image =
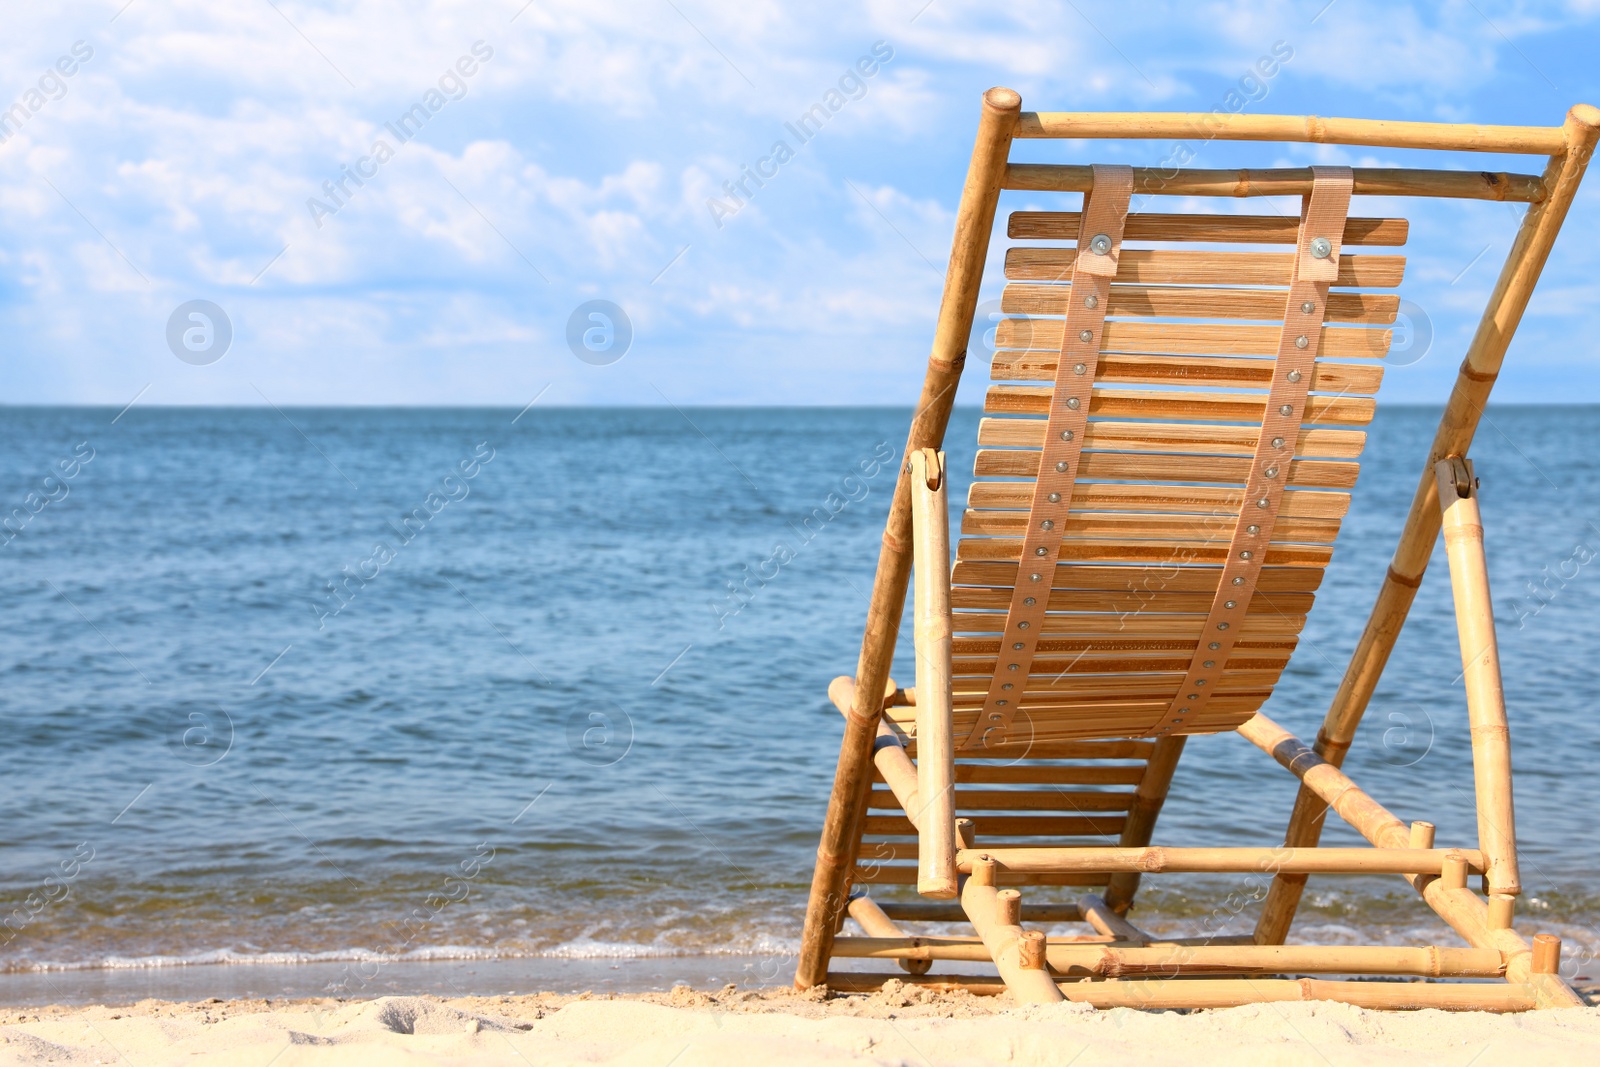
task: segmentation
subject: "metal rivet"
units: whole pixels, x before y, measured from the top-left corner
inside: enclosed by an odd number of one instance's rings
[[[1030,628],[1030,622],[1026,620],[1022,620],[1017,623],[1017,628],[1020,630],[1024,630]]]
[[[1226,609],[1232,609],[1236,607],[1236,601],[1230,600],[1225,602],[1224,607]]]
[[[1065,461],[1060,461],[1055,464],[1055,470],[1058,472],[1066,472],[1069,468],[1069,463]]]
[[[1209,669],[1215,666],[1215,661],[1211,660],[1203,661],[1203,667]]]
[[[1035,556],[1044,556],[1048,555],[1048,549],[1042,546],[1035,549]]]
[[[1039,573],[1030,573],[1030,581],[1037,582],[1042,580],[1042,575]]]
[[[1073,439],[1073,430],[1065,430],[1060,433],[1060,439],[1064,441],[1069,441]]]
[[[1008,706],[1008,701],[1004,699],[1000,699],[996,701],[996,706]]]
[[[1054,524],[1053,520],[1047,519],[1042,521],[1040,525],[1041,529],[1048,531],[1054,529]]]
[[[1245,580],[1242,576],[1232,578],[1232,585],[1239,586],[1244,584]],[[1253,533],[1256,528],[1251,528]]]
[[[1220,643],[1216,642],[1212,642],[1208,644],[1208,648],[1212,650],[1216,650],[1220,649]]]
[[[1306,349],[1309,344],[1309,338],[1305,335],[1301,335],[1296,338],[1294,344],[1297,349]]]
[[[1084,305],[1086,308],[1093,309],[1098,306],[1098,297],[1093,294],[1085,296]]]
[[[1259,533],[1259,525],[1251,524],[1246,527],[1247,534],[1253,536]],[[1235,584],[1239,584],[1243,579],[1235,579]]]
[[[1020,669],[1020,665],[1015,663],[1008,664],[1008,670],[1015,671]]]
[[[1315,310],[1315,304],[1311,301],[1306,301],[1301,304],[1301,311],[1306,314],[1312,314]]]
[[[1017,642],[1013,644],[1013,650],[1022,650],[1025,648],[1025,644],[1021,642]]]
[[[1086,373],[1086,365],[1082,363],[1074,364],[1073,370],[1076,375],[1082,375]]]
[[[1285,439],[1281,437],[1276,437],[1271,440],[1272,447],[1276,449],[1282,449],[1285,444]]]
[[[1077,397],[1069,397],[1066,402],[1066,406],[1070,409],[1075,410],[1079,409],[1081,405],[1081,400]]]
[[[1253,557],[1253,552],[1250,550],[1243,550],[1238,554],[1242,560],[1251,560]]]
[[[1004,683],[1001,687],[1003,691],[1009,691],[1015,688],[1012,683]]]
[[[1279,414],[1286,416],[1292,415],[1293,411],[1293,406],[1289,404],[1282,404],[1279,409]]]
[[[1220,622],[1217,625],[1217,630],[1222,631],[1229,629],[1230,624],[1226,622]]]
[[[1052,503],[1057,503],[1061,500],[1061,494],[1057,492],[1053,492],[1047,495],[1047,500]]]
[[[1206,683],[1206,679],[1197,679],[1195,683],[1196,687],[1204,686]]]
[[[1267,479],[1275,479],[1279,471],[1278,467],[1267,467],[1263,473]]]
[[[1332,243],[1327,237],[1316,237],[1310,243],[1310,250],[1313,257],[1319,259],[1323,259],[1328,258],[1332,251]]]
[[[1036,599],[1033,597],[1028,597],[1024,599],[1023,604],[1026,606],[1031,606],[1036,603]]]
[[[1289,382],[1294,383],[1298,383],[1302,378],[1302,374],[1298,369],[1289,371],[1286,377]]]
[[[1266,509],[1270,507],[1270,501],[1266,498],[1262,498],[1257,500],[1256,504],[1259,509]]]
[[[1192,693],[1187,695],[1186,699],[1191,700],[1196,700],[1199,694]],[[1176,721],[1181,721],[1180,719]]]
[[[1109,253],[1112,247],[1112,241],[1109,235],[1101,233],[1092,237],[1089,244],[1090,251],[1097,255],[1105,255]]]
[[[1093,338],[1093,333],[1092,329],[1084,329],[1080,331],[1079,337],[1081,342],[1090,342]]]

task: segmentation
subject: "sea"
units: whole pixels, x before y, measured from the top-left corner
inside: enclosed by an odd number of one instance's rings
[[[907,409],[215,409],[134,407],[0,410],[0,1004],[124,1001],[149,996],[337,996],[783,984],[791,980],[812,863],[843,723],[824,695],[833,676],[853,673],[881,534],[910,413]],[[1600,737],[1600,487],[1600,407],[1490,407],[1474,444],[1513,740],[1523,880],[1519,927],[1562,934],[1569,978],[1600,976],[1600,838],[1594,789]],[[1400,818],[1435,821],[1440,845],[1476,843],[1460,649],[1441,546],[1345,766]],[[1267,713],[1310,740],[1365,621],[1423,466],[1438,411],[1389,405],[1374,422],[1353,504],[1309,624]],[[1295,783],[1240,737],[1191,741],[1156,833],[1158,842],[1278,844]],[[1292,937],[1307,942],[1455,942],[1403,881],[1313,876]],[[1149,878],[1133,918],[1157,933],[1213,931],[1247,932],[1260,894],[1245,876]],[[956,507],[966,496],[979,413],[958,409],[947,438]],[[907,624],[894,673],[914,680]],[[1360,844],[1353,832],[1331,825],[1326,842]]]

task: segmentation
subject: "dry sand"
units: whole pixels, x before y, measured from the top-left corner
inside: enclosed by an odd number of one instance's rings
[[[671,993],[610,997],[540,995],[471,998],[387,997],[374,1000],[143,1002],[136,1005],[0,1010],[0,1064],[218,1064],[287,1067],[298,1064],[606,1064],[672,1067],[855,1063],[925,1065],[1270,1064],[1523,1065],[1600,1064],[1600,1007],[1501,1016],[1430,1011],[1379,1013],[1339,1004],[1271,1004],[1192,1013],[1093,1010],[1085,1006],[1014,1007],[1005,1000],[891,989],[872,995],[826,999],[776,990],[700,993],[681,986]]]

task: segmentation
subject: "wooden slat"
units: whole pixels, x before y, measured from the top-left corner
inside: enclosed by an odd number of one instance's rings
[[[1161,482],[1186,481],[1242,484],[1250,471],[1250,460],[1242,457],[1214,457],[1200,466],[1189,456],[1124,454],[1105,452],[1087,452],[1081,458],[1078,475],[1081,479],[1131,480]],[[1348,489],[1354,486],[1359,470],[1358,463],[1332,460],[1294,460],[1289,464],[1288,484],[1293,487]],[[974,474],[979,477],[1037,477],[1040,453],[1036,450],[1018,449],[1000,450],[980,449],[975,457]]]
[[[1282,326],[1239,323],[1179,322],[1147,322],[1135,320],[1112,320],[1105,323],[1101,348],[1105,353],[1276,356],[1282,337]],[[1381,359],[1388,353],[1392,337],[1391,330],[1361,327],[1324,326],[1320,329],[1316,354],[1323,357]],[[1031,317],[1002,319],[996,327],[995,348],[1060,351],[1063,335],[1064,319]]]
[[[1116,510],[1191,512],[1206,514],[1236,514],[1243,500],[1243,490],[1210,486],[1176,486],[1080,482],[1075,485],[1071,502],[1074,509],[1107,511]],[[1281,516],[1340,518],[1347,512],[1350,496],[1346,493],[1307,491],[1288,491],[1283,496],[1279,512]],[[968,507],[1026,509],[1030,507],[1034,488],[1034,482],[972,482],[969,488]]]
[[[1110,287],[1107,316],[1234,318],[1281,321],[1285,313],[1287,288],[1198,287],[1119,284]],[[1396,319],[1401,298],[1394,294],[1333,291],[1328,295],[1326,321],[1331,323],[1391,325]],[[1065,315],[1072,290],[1070,284],[1014,282],[1004,286],[1000,308],[1004,314]]]
[[[1048,601],[1049,611],[1083,611],[1117,613],[1147,612],[1152,613],[1207,613],[1211,608],[1212,592],[1062,590],[1051,591]],[[1009,606],[1012,589],[1004,587],[953,586],[951,606],[959,610],[1002,610]],[[1308,592],[1271,594],[1271,608],[1284,613],[1307,614],[1315,597]]]
[[[1127,820],[1124,816],[1109,814],[1081,816],[1015,816],[978,814],[972,818],[982,838],[1039,836],[1066,837],[1106,837],[1120,834]],[[864,835],[914,837],[918,834],[907,817],[891,815],[870,815],[865,818],[863,830]]]
[[[1137,785],[1144,773],[1143,764],[1113,765],[1060,765],[1029,762],[1013,766],[995,766],[978,763],[958,763],[955,767],[955,781],[959,784],[970,783],[1044,785]],[[875,772],[873,782],[883,783],[882,775]]]
[[[1101,420],[1089,423],[1084,435],[1084,448],[1123,451],[1253,456],[1259,439],[1259,428],[1181,423],[1148,423]],[[1011,419],[987,418],[980,420],[978,439],[979,446],[1042,448],[1047,424],[1043,419]],[[1324,429],[1303,429],[1296,441],[1294,454],[1337,459],[1359,458],[1365,444],[1365,432]]]
[[[1225,560],[1229,545],[1202,541],[1182,540],[1150,542],[1105,538],[1092,541],[1063,541],[1058,558],[1063,561],[1103,562],[1192,563],[1218,564]],[[957,560],[1017,561],[1022,550],[1022,538],[964,538],[958,543]],[[1332,555],[1328,546],[1273,543],[1266,550],[1263,566],[1325,566]]]
[[[1180,651],[1187,657],[1193,653],[1193,640],[1177,636],[1119,634],[1107,636],[1055,636],[1042,638],[1036,643],[1039,654],[1074,656],[1086,652],[1099,656],[1118,654],[1149,655]],[[1235,655],[1287,655],[1297,645],[1294,636],[1257,635],[1235,642]],[[954,656],[995,656],[1001,648],[997,637],[970,636],[953,637],[952,650]],[[1055,758],[1092,758],[1088,756],[1063,756]],[[1121,758],[1125,757],[1100,756],[1095,758]]]
[[[1161,419],[1168,418],[1262,423],[1267,399],[1261,394],[1190,392],[1096,388],[1088,404],[1091,416]],[[1306,401],[1304,422],[1309,425],[1363,425],[1370,422],[1375,412],[1375,401],[1369,397],[1311,395]],[[986,392],[984,411],[990,414],[1048,415],[1052,392],[1050,386],[992,385]]]
[[[1186,356],[1109,354],[1099,358],[1096,383],[1123,384],[1187,385],[1192,387],[1263,388],[1270,386],[1274,364],[1273,360]],[[1380,364],[1355,364],[1319,360],[1313,367],[1310,391],[1374,395],[1380,387],[1385,368]],[[990,377],[994,380],[1054,381],[1059,363],[1059,350],[1010,350],[997,351],[991,363]]]
[[[1102,887],[1106,884],[1107,876],[1097,875],[1015,872],[1003,871],[996,874],[996,883],[1005,886],[1045,885],[1058,886],[1081,886]],[[883,864],[871,866],[857,866],[852,877],[853,882],[858,884],[911,885],[917,882],[917,865]]]
[[[1203,618],[1190,615],[1145,615],[1086,614],[1047,615],[1040,625],[1037,632],[1050,635],[1074,634],[1084,636],[1127,633],[1131,634],[1179,636],[1197,639],[1202,630]],[[1304,627],[1305,616],[1258,610],[1250,612],[1238,625],[1240,633],[1251,636],[1297,635]],[[955,631],[963,634],[1002,633],[1006,625],[1006,613],[956,612],[952,622]]]
[[[1087,697],[1108,698],[1162,696],[1169,701],[1187,677],[1183,671],[1138,674],[1082,675],[1070,673],[1051,674],[1035,670],[1021,686],[1019,699],[1039,699],[1047,702],[1050,697],[1071,697],[1070,703],[1076,703]],[[1276,670],[1236,670],[1231,664],[1216,680],[1217,690],[1239,693],[1268,691],[1276,684],[1281,672]],[[976,675],[961,678],[953,690],[960,707],[982,706],[987,690],[986,680],[981,686]]]
[[[957,812],[978,811],[1034,811],[1125,812],[1132,806],[1135,795],[1132,791],[998,790],[963,789],[956,792]],[[869,808],[875,810],[900,810],[900,805],[891,791],[874,789],[869,798]]]
[[[1288,285],[1293,253],[1259,252],[1224,252],[1204,250],[1149,250],[1125,249],[1119,254],[1116,281],[1167,284]],[[1071,277],[1077,253],[1075,248],[1015,246],[1006,250],[1004,273],[1007,280],[1060,281]],[[1406,257],[1397,255],[1340,255],[1335,285],[1369,288],[1391,288],[1401,283]]]
[[[1114,674],[1117,678],[1144,672],[1179,672],[1187,670],[1192,657],[1195,642],[1191,639],[1185,642],[1175,642],[1184,646],[1183,654],[1164,657],[1141,656],[1123,656],[1104,658],[1086,654],[1067,656],[1035,656],[1032,667],[1033,674],[1043,677],[1058,677],[1064,674]],[[1287,651],[1264,654],[1240,653],[1236,651],[1229,658],[1229,669],[1281,671],[1291,657]],[[999,663],[994,654],[986,657],[959,658],[952,664],[956,674],[965,677],[991,676]]]
[[[1148,759],[1154,750],[1156,742],[1145,740],[1116,739],[1050,743],[1038,742],[1011,744],[996,744],[987,748],[978,748],[958,751],[958,760],[981,759],[1014,760],[1024,757],[1031,759]],[[908,754],[915,758],[916,753],[915,739],[906,740]],[[962,638],[955,638],[953,644],[959,644]]]
[[[1062,536],[1077,539],[1113,538],[1187,540],[1230,542],[1236,525],[1236,516],[1160,515],[1117,513],[1074,513],[1067,518],[1061,528]],[[1012,511],[968,510],[963,515],[961,534],[985,536],[1024,535],[1029,519],[1027,512]],[[1273,541],[1284,542],[1332,543],[1339,531],[1338,520],[1281,518],[1273,529]]]
[[[1226,215],[1138,212],[1127,215],[1123,241],[1201,241],[1214,242],[1296,244],[1300,220],[1294,216],[1270,215]],[[1015,211],[1008,218],[1007,235],[1014,239],[1077,240],[1081,212]],[[1345,246],[1402,246],[1408,239],[1409,222],[1403,218],[1354,218],[1347,218],[1341,244]]]

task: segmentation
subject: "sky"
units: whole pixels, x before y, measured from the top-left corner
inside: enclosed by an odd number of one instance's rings
[[[1012,86],[1029,110],[1213,110],[1558,126],[1573,102],[1600,103],[1600,1],[1170,3],[757,0],[402,0],[103,0],[41,4],[0,0],[0,304],[0,402],[29,404],[550,405],[912,404],[920,387],[982,90]],[[1412,217],[1403,326],[1382,400],[1442,403],[1519,218],[1511,205],[1365,201],[1356,210]],[[1581,192],[1500,379],[1498,400],[1600,402],[1600,175]],[[1196,142],[1193,166],[1418,165],[1538,172],[1537,158]],[[1026,142],[1014,159],[1155,165],[1173,150],[1169,142]],[[1077,196],[1007,192],[1000,213],[1023,208],[1073,209]],[[976,347],[961,402],[976,403],[987,371]],[[1298,204],[1226,204],[1220,210],[1296,212]],[[795,121],[820,102],[829,119],[801,132]],[[998,299],[1002,279],[991,264],[982,299]]]

